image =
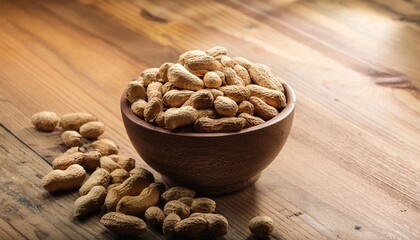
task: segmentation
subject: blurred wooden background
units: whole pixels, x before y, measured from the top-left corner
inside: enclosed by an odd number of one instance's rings
[[[231,56],[240,56],[268,65],[276,75],[286,80],[296,91],[298,100],[294,124],[290,137],[281,153],[256,184],[241,192],[217,198],[218,210],[230,220],[229,234],[224,239],[252,239],[246,225],[250,218],[262,214],[270,216],[276,221],[276,229],[270,239],[420,239],[420,2],[415,0],[295,1],[291,0],[265,1],[107,1],[91,0],[69,1],[44,1],[0,0],[0,203],[0,239],[16,239],[117,238],[98,223],[100,213],[82,221],[72,218],[72,204],[78,194],[51,196],[40,187],[40,180],[50,169],[49,162],[64,149],[57,131],[51,134],[36,132],[29,122],[35,111],[48,110],[61,114],[78,111],[93,113],[107,125],[106,136],[116,141],[124,154],[134,156],[142,163],[129,141],[122,123],[119,108],[119,98],[126,85],[145,68],[157,66],[166,61],[176,62],[179,54],[190,49],[206,49],[217,45],[226,46]],[[163,239],[158,232],[149,231],[139,239]]]

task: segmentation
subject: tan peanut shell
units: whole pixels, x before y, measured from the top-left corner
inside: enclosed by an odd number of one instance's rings
[[[247,113],[242,113],[237,117],[244,118],[246,122],[244,128],[248,128],[254,126],[264,123],[265,121],[261,118],[251,115]]]
[[[116,169],[110,173],[111,181],[111,183],[121,183],[125,181],[130,175],[129,174],[126,170],[121,168],[122,169]]]
[[[55,192],[61,190],[69,190],[80,186],[84,181],[86,176],[86,172],[83,167],[77,164],[70,165],[66,170],[54,170],[45,175],[41,181],[41,184],[43,188],[50,192]]]
[[[110,173],[117,169],[121,169],[123,168],[119,165],[117,163],[107,156],[104,156],[100,158],[100,167],[105,170],[109,172]]]
[[[197,90],[202,89],[204,85],[202,80],[198,77],[188,71],[185,67],[180,64],[173,64],[168,70],[168,74],[167,72],[169,82],[170,82],[175,86],[178,88],[188,90]]]
[[[110,189],[114,188],[122,184],[120,183],[113,183],[115,184],[111,184],[107,187],[107,191],[110,191]]]
[[[43,111],[34,114],[31,119],[31,122],[37,130],[48,132],[50,132],[54,130],[60,121],[60,119],[56,113],[47,111]]]
[[[227,85],[229,86],[224,86],[217,89],[223,92],[224,96],[228,97],[239,103],[240,102],[244,101],[249,99],[251,95],[249,89],[246,89],[248,88],[244,86],[232,85]]]
[[[241,65],[237,64],[233,67],[236,73],[243,81],[245,85],[245,86],[250,84],[252,83],[250,75],[247,69]]]
[[[228,97],[222,96],[218,96],[214,102],[214,108],[218,114],[219,115],[223,117],[231,117],[235,116],[238,110],[238,106],[235,101]]]
[[[190,98],[182,105],[185,106],[191,106],[196,109],[198,109],[209,108],[213,106],[213,103],[214,99],[212,93],[209,91],[198,91],[194,93],[190,96]]]
[[[165,236],[167,237],[171,237],[175,232],[174,228],[177,223],[181,221],[181,219],[178,215],[174,213],[171,213],[165,217],[162,227],[162,231]]]
[[[110,158],[124,169],[128,172],[134,169],[135,167],[135,159],[127,156],[113,154],[108,156]]]
[[[242,101],[238,106],[238,114],[245,113],[249,114],[250,115],[254,115],[254,107],[252,103],[248,101]]]
[[[182,187],[177,186],[169,189],[163,193],[162,192],[161,199],[164,203],[166,203],[172,200],[178,200],[179,198],[186,197],[193,197],[195,196],[195,192],[194,190]]]
[[[189,197],[182,197],[177,200],[183,203],[189,207],[191,208],[192,203],[194,199],[195,198]]]
[[[202,235],[206,229],[207,225],[207,224],[206,220],[202,217],[197,217],[192,217],[184,219],[180,221],[175,224],[174,231],[176,235],[191,237],[196,237]]]
[[[164,102],[165,106],[172,107],[181,107],[190,97],[194,92],[195,91],[187,90],[169,90],[163,97],[163,104]]]
[[[210,71],[204,75],[203,80],[204,85],[208,88],[217,88],[221,86],[222,85],[222,81],[221,77],[216,73],[218,72]]]
[[[271,71],[266,65],[260,64],[252,64],[250,68],[248,69],[252,80],[255,83],[263,87],[284,92],[284,90],[281,81],[275,78]]]
[[[140,78],[142,78],[144,86],[147,87],[150,83],[158,81],[157,80],[157,75],[159,71],[159,68],[147,68],[140,74]]]
[[[63,153],[60,155],[66,155],[73,154],[77,152],[81,152],[79,147],[72,147],[68,149]]]
[[[249,228],[251,232],[255,237],[260,238],[267,237],[273,232],[274,228],[274,223],[273,219],[267,216],[257,216],[249,221]]]
[[[170,82],[166,82],[161,88],[162,95],[164,95],[171,90],[177,90],[177,88]]]
[[[138,81],[134,80],[136,81],[131,81],[128,85],[126,89],[126,97],[128,101],[132,103],[140,99],[145,100],[146,98],[146,90],[144,86]]]
[[[140,99],[131,104],[131,108],[132,112],[139,117],[144,118],[144,110],[147,104],[148,103],[144,100]]]
[[[166,215],[168,215],[171,213],[175,213],[183,219],[187,218],[190,214],[190,209],[188,206],[181,202],[177,200],[172,200],[168,202],[165,205],[163,210]]]
[[[94,171],[86,181],[80,188],[78,193],[82,196],[88,194],[91,189],[95,186],[102,186],[105,188],[109,185],[110,179],[110,175],[108,171],[104,169],[100,168],[99,168]]]
[[[245,125],[245,121],[243,118],[231,117],[227,117],[216,119],[212,119],[204,117],[197,119],[197,120],[194,125],[194,128],[197,132],[208,133],[227,132],[225,133],[232,132],[236,132],[241,130]]]
[[[191,58],[201,56],[205,56],[207,55],[206,52],[205,52],[201,50],[190,50],[180,55],[179,59],[179,63],[183,65],[184,65],[186,60]]]
[[[154,98],[162,98],[161,87],[162,89],[163,84],[159,82],[153,82],[149,84],[146,91],[147,91],[147,97],[148,101],[149,101]]]
[[[170,112],[169,110],[165,113],[164,118],[164,123],[167,129],[172,130],[173,130],[180,127],[188,126],[194,124],[194,123],[198,117],[198,113],[196,109],[190,106],[183,106],[183,107],[176,109],[172,109]]]
[[[144,109],[144,119],[148,122],[153,122],[156,117],[163,109],[163,103],[161,99],[157,97],[152,98],[147,104]]]
[[[94,150],[92,151],[91,151],[83,153],[83,159],[82,164],[84,168],[88,169],[93,170],[100,166],[100,162],[101,154],[99,151]]]
[[[253,84],[249,85],[245,87],[250,91],[251,95],[259,98],[269,105],[275,108],[284,107],[286,106],[286,98],[284,94],[281,91],[269,89],[268,88]]]
[[[93,122],[89,122],[82,125],[79,130],[81,136],[85,138],[93,139],[97,139],[99,136],[103,134],[105,130],[105,126],[102,122],[96,121],[91,121]]]
[[[207,109],[199,109],[198,112],[198,118],[205,117],[212,118],[210,119],[215,119],[220,117],[217,113],[213,108],[209,108]]]
[[[61,134],[61,138],[63,142],[67,147],[71,147],[80,146],[82,145],[82,137],[77,131],[71,130],[66,130]]]
[[[152,206],[156,206],[159,202],[159,198],[163,188],[163,185],[160,183],[151,183],[150,186],[143,189],[139,196],[124,196],[118,203],[116,208],[117,212],[119,212],[130,215],[138,216],[142,216],[147,209]]]
[[[149,177],[144,174],[133,174],[128,178],[121,184],[109,190],[105,200],[105,205],[108,211],[115,211],[118,203],[122,197],[127,196],[134,196],[140,194],[142,190],[149,186],[151,182]]]
[[[225,81],[227,85],[234,85],[245,86],[245,84],[241,78],[240,78],[234,70],[233,68],[229,67],[224,67],[222,70],[222,71],[225,76]]]
[[[206,220],[207,224],[206,235],[211,235],[217,237],[222,236],[227,234],[228,230],[228,225],[229,227],[228,221],[225,217],[219,214],[207,213],[194,213],[189,216],[191,217],[202,217]]]
[[[97,120],[97,118],[88,113],[67,113],[69,114],[62,115],[60,121],[60,125],[63,131],[68,130],[73,130],[78,131],[80,127],[84,124],[88,122],[95,121]]]
[[[216,70],[218,67],[218,66],[215,59],[212,56],[206,55],[202,56],[198,56],[187,59],[186,59],[184,64],[186,68],[190,69],[193,71],[205,70],[210,71]]]
[[[216,57],[221,57],[228,54],[228,52],[226,48],[221,46],[217,46],[213,47],[207,50],[205,53],[213,57],[218,58]]]
[[[105,187],[101,186],[93,186],[87,194],[76,199],[74,203],[74,216],[78,217],[81,216],[94,212],[100,209],[104,203],[106,195],[106,191]]]
[[[214,200],[207,198],[197,198],[193,200],[191,206],[191,210],[192,212],[207,213],[214,213],[216,209],[216,203]]]
[[[164,63],[160,66],[157,76],[158,79],[162,79],[164,83],[165,82],[168,82],[167,73],[168,69],[173,65],[173,63],[167,62],[165,63]]]
[[[82,165],[84,159],[83,154],[84,153],[78,152],[74,152],[76,153],[63,154],[52,161],[52,168],[55,169],[65,170],[66,169],[70,166],[74,164],[77,164]]]
[[[141,219],[137,217],[133,216],[129,216],[121,213],[115,212],[111,212],[106,214],[101,218],[100,222],[108,229],[112,232],[119,235],[138,235],[143,233],[147,230],[147,226],[145,222]]]
[[[232,57],[226,56],[222,56],[220,59],[221,64],[225,67],[229,67],[233,68],[234,66],[234,64],[231,58]]]
[[[160,208],[155,206],[150,206],[145,212],[144,216],[147,224],[153,227],[160,228],[162,227],[164,220],[166,215],[164,213]]]
[[[250,69],[253,63],[247,59],[242,57],[235,57],[233,58],[232,59],[233,63],[237,65],[241,65],[242,66],[248,70]]]
[[[271,119],[278,115],[278,110],[275,108],[271,106],[266,103],[261,99],[257,97],[252,96],[251,98],[250,96],[250,101],[253,105],[254,107],[254,111],[255,115],[261,118],[266,121]]]
[[[115,143],[115,142],[109,139],[101,139],[95,141],[91,144],[91,148],[100,152],[102,155],[106,156],[114,154],[118,154],[119,150],[119,148]]]
[[[165,121],[164,123],[165,116],[165,112],[163,111],[159,113],[158,113],[155,118],[155,120],[154,120],[157,125],[163,128],[166,128]]]
[[[148,179],[150,183],[154,182],[154,177],[152,173],[146,169],[142,167],[139,167],[137,166],[129,172],[130,176],[137,175],[143,176],[143,177]]]

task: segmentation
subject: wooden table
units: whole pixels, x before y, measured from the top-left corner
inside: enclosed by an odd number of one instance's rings
[[[50,161],[65,149],[60,140],[60,132],[46,133],[37,132],[30,124],[30,118],[36,111],[49,110],[61,114],[80,111],[92,113],[108,126],[105,136],[119,143],[122,153],[135,157],[143,164],[129,141],[122,123],[119,108],[119,98],[125,86],[145,68],[157,66],[164,62],[177,60],[178,54],[191,49],[206,49],[219,44],[228,48],[231,56],[241,56],[268,65],[276,75],[286,80],[296,90],[298,101],[293,129],[281,154],[264,172],[256,184],[238,193],[217,197],[218,211],[228,217],[230,224],[229,234],[223,239],[251,239],[246,223],[253,217],[261,214],[272,216],[277,228],[270,239],[420,239],[420,16],[420,1],[385,0],[355,1],[214,1],[106,1],[92,0],[70,1],[4,1],[0,1],[0,184],[0,239],[38,239],[94,238],[109,239],[116,238],[99,223],[100,214],[81,220],[72,218],[72,204],[78,193],[50,195],[40,187],[40,178],[51,170]],[[148,231],[142,239],[163,239],[156,231]]]

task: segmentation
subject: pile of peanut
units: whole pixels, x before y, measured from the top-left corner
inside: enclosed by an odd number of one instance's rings
[[[163,128],[174,130],[192,131],[205,133],[222,132],[236,132],[242,129],[258,125],[275,117],[286,105],[286,99],[282,82],[274,76],[269,68],[262,64],[258,64],[241,57],[229,57],[226,48],[218,46],[211,48],[206,51],[198,50],[188,51],[180,55],[178,63],[164,63],[158,68],[149,68],[144,70],[137,79],[130,82],[126,90],[126,98],[131,104],[131,109],[134,114],[148,122],[154,123]]]

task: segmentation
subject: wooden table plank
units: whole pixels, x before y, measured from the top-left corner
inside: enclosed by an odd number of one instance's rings
[[[210,1],[134,1],[127,2],[101,1],[52,1],[32,2],[19,0],[0,2],[0,106],[0,122],[25,144],[48,161],[66,148],[60,144],[59,131],[49,134],[36,132],[30,125],[30,115],[45,108],[61,114],[74,111],[91,112],[107,125],[106,136],[116,141],[125,155],[137,156],[126,135],[119,113],[119,97],[129,80],[136,77],[142,69],[170,61],[176,61],[179,54],[188,49],[205,49],[215,45],[225,45],[233,56],[242,56],[269,65],[275,74],[290,83],[297,93],[298,102],[294,125],[289,139],[282,152],[263,173],[261,179],[253,186],[241,192],[217,198],[218,210],[227,216],[231,225],[227,239],[244,239],[250,236],[246,226],[249,219],[258,214],[265,214],[275,218],[277,230],[271,239],[419,239],[420,205],[420,106],[418,86],[420,70],[417,66],[420,58],[418,23],[409,20],[419,14],[415,1],[398,1],[394,9],[392,1]],[[86,237],[112,238],[96,221],[80,223],[71,221],[71,208],[60,217],[62,231],[48,233],[55,237],[74,232]],[[21,238],[17,230],[10,227],[1,216],[1,231],[7,236]],[[58,202],[56,208],[72,205],[75,196],[52,199]],[[42,205],[51,199],[40,194],[30,200]],[[29,238],[37,238],[33,225],[24,235]],[[20,206],[18,200],[8,199],[10,206]],[[34,222],[31,218],[20,221],[28,226]],[[32,173],[8,169],[24,176]],[[34,219],[47,217],[36,212]],[[38,226],[51,226],[43,220]],[[18,191],[4,189],[12,194]],[[26,210],[22,214],[34,213]]]

